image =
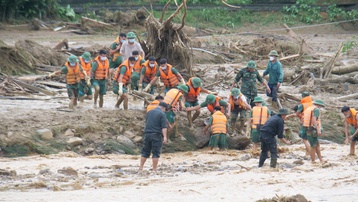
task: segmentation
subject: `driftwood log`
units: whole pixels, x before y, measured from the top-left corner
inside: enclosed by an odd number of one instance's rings
[[[350,95],[338,97],[337,99],[340,101],[345,101],[353,99],[358,99],[358,93],[355,93]]]
[[[358,64],[354,64],[352,65],[344,66],[334,67],[332,71],[332,74],[336,74],[340,75],[349,73],[354,72],[358,72]]]

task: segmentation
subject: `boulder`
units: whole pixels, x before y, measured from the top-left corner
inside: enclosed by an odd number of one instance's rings
[[[81,138],[77,137],[72,137],[66,142],[69,144],[73,146],[75,146],[82,145],[83,141]]]
[[[78,172],[71,167],[64,167],[63,169],[59,169],[57,172],[61,174],[68,175],[66,176],[71,176],[78,177]]]
[[[67,136],[70,137],[74,137],[75,135],[74,130],[72,129],[67,129],[64,135],[67,137]]]
[[[49,140],[53,139],[53,134],[51,130],[47,129],[39,129],[35,132],[41,137],[42,140]]]
[[[228,140],[228,148],[231,149],[235,149],[242,150],[246,149],[246,148],[250,143],[250,139],[245,136],[235,136],[233,137],[228,137],[227,142]]]
[[[208,144],[210,140],[210,135],[206,134],[208,135],[194,135],[195,139],[193,142],[194,145],[198,148],[202,148],[208,145]]]
[[[133,138],[133,142],[137,143],[141,143],[143,139],[143,137],[141,136],[136,136]]]
[[[125,131],[124,133],[124,137],[125,136],[130,139],[132,139],[137,135],[130,131]]]
[[[0,169],[0,176],[16,176],[17,174],[15,170],[10,170]]]
[[[132,140],[127,137],[124,135],[120,135],[117,137],[117,141],[133,149],[136,147]]]

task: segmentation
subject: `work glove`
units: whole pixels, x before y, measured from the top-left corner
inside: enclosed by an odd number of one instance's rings
[[[131,94],[131,93],[132,87],[131,89],[132,85],[133,84],[127,84],[127,93],[130,94]]]
[[[184,78],[181,78],[182,85],[183,83],[185,85],[186,84]]]
[[[159,80],[159,85],[160,87],[164,87],[164,83],[160,81]]]
[[[149,83],[143,91],[148,92],[151,86],[151,83],[150,85]]]
[[[89,86],[90,88],[91,84],[90,79],[91,78],[87,77],[85,79],[87,86]]]
[[[120,97],[123,93],[123,83],[119,83],[118,85],[119,87],[118,94]]]
[[[57,74],[54,72],[53,73],[49,73],[48,78],[51,78]]]
[[[142,87],[142,83],[140,83],[138,84],[138,88],[141,92],[143,90]]]

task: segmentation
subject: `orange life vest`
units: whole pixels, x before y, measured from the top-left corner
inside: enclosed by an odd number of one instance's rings
[[[107,58],[104,62],[104,65],[100,59],[100,56],[98,56],[95,58],[95,62],[96,61],[98,65],[96,70],[94,74],[95,74],[95,79],[106,79],[109,68],[109,62]]]
[[[149,65],[149,61],[146,61],[143,65],[146,69],[144,76],[143,81],[147,83],[151,83],[149,82],[152,81],[155,76],[157,69],[157,62],[155,62],[154,67],[150,67]]]
[[[83,70],[86,72],[87,76],[89,76],[91,69],[91,63],[92,61],[87,62],[89,63],[85,63],[84,59],[81,57],[79,57],[79,60],[81,64]],[[80,71],[80,76],[83,81],[85,79],[85,75]]]
[[[305,98],[301,99],[301,103],[303,108],[302,112],[298,115],[301,121],[302,124],[303,122],[304,117],[303,115],[304,111],[309,107],[314,105],[313,104],[312,97],[310,96],[306,96],[308,97],[303,97]]]
[[[192,78],[190,78],[186,84],[188,86],[189,90],[189,91],[186,96],[185,99],[185,100],[189,102],[193,102],[197,101],[197,99],[201,91],[201,87],[199,87],[195,89],[192,83]]]
[[[167,88],[168,87],[174,87],[178,85],[179,81],[176,75],[174,74],[173,74],[172,70],[172,66],[168,64],[167,63],[168,74],[165,74],[163,70],[160,67],[160,76],[161,80]]]
[[[304,116],[303,125],[305,127],[311,127],[313,126],[313,122],[312,120],[314,117],[313,110],[317,108],[317,107],[313,105],[313,106],[308,107],[304,112]],[[317,126],[318,125],[322,124],[320,122],[320,116],[319,116],[316,122],[317,122]]]
[[[124,85],[125,87],[130,81],[130,79],[132,75],[132,69],[129,65],[129,61],[128,59],[126,60],[120,65],[119,66],[116,70],[114,74],[114,78],[113,79],[119,83],[119,79],[120,75],[121,67],[125,66],[126,67],[126,71],[122,78],[122,82]]]
[[[255,129],[258,127],[255,125],[261,124],[261,125],[265,124],[269,117],[268,108],[265,106],[260,107],[258,106],[254,106],[252,110],[252,117],[253,123],[252,128]]]
[[[117,58],[117,57],[121,55],[119,51],[118,51],[114,53],[112,57],[112,61],[114,62]],[[118,46],[121,42],[120,41],[120,37],[118,36],[114,41],[114,43],[118,44],[116,45]]]
[[[139,54],[138,59],[137,61],[136,59],[136,61],[133,67],[132,66],[133,70],[134,71],[140,74],[141,73],[142,65],[140,63],[142,59],[142,58]]]
[[[227,124],[227,119],[225,115],[220,111],[216,111],[212,116],[212,133],[215,134],[226,134],[227,132],[226,128]]]
[[[212,113],[214,113],[214,107],[216,106],[220,106],[220,103],[221,97],[216,96],[216,99],[214,103],[212,104],[207,104],[207,106],[208,110]],[[221,112],[224,113],[225,113],[225,110],[223,106],[221,106]]]
[[[176,107],[177,103],[177,102],[182,95],[183,97],[183,94],[177,89],[172,89],[170,90],[166,93],[164,98],[164,102],[168,104],[174,108]]]
[[[358,110],[357,112],[354,108],[350,108],[351,116],[351,117],[346,118],[347,123],[354,127],[356,130],[358,127],[356,116],[358,112]]]
[[[69,65],[69,62],[66,62],[65,65],[66,66],[68,71],[66,75],[66,83],[69,84],[74,84],[79,83],[81,78],[80,77],[80,69],[78,61],[74,67],[73,67]]]
[[[237,101],[238,101],[239,105],[239,108],[244,109],[246,109],[246,107],[244,103],[241,98],[242,94],[243,95],[241,92],[240,94]],[[235,110],[234,109],[235,104],[236,106],[234,99],[235,98],[231,95],[230,94],[229,102],[231,106],[231,111]]]
[[[146,109],[146,112],[150,112],[149,111],[154,109],[158,106],[160,102],[157,100],[155,100],[149,104]]]

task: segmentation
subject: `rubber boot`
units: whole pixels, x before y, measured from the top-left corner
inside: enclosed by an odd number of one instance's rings
[[[124,99],[121,97],[117,100],[117,101],[115,105],[115,108],[119,108],[120,104],[122,103]]]
[[[271,158],[270,167],[272,168],[276,168],[277,162],[277,158]]]
[[[100,95],[99,98],[99,107],[102,108],[103,106],[104,99],[103,101],[103,95]]]
[[[200,111],[196,111],[193,116],[192,118],[192,122],[194,122],[199,116],[200,115]]]
[[[267,158],[264,158],[261,154],[259,161],[259,167],[262,167],[266,159]]]
[[[189,123],[189,127],[192,127],[192,118],[190,110],[188,113],[187,111],[187,118]]]
[[[127,98],[125,99],[124,100],[123,104],[124,110],[128,110],[128,98]]]

